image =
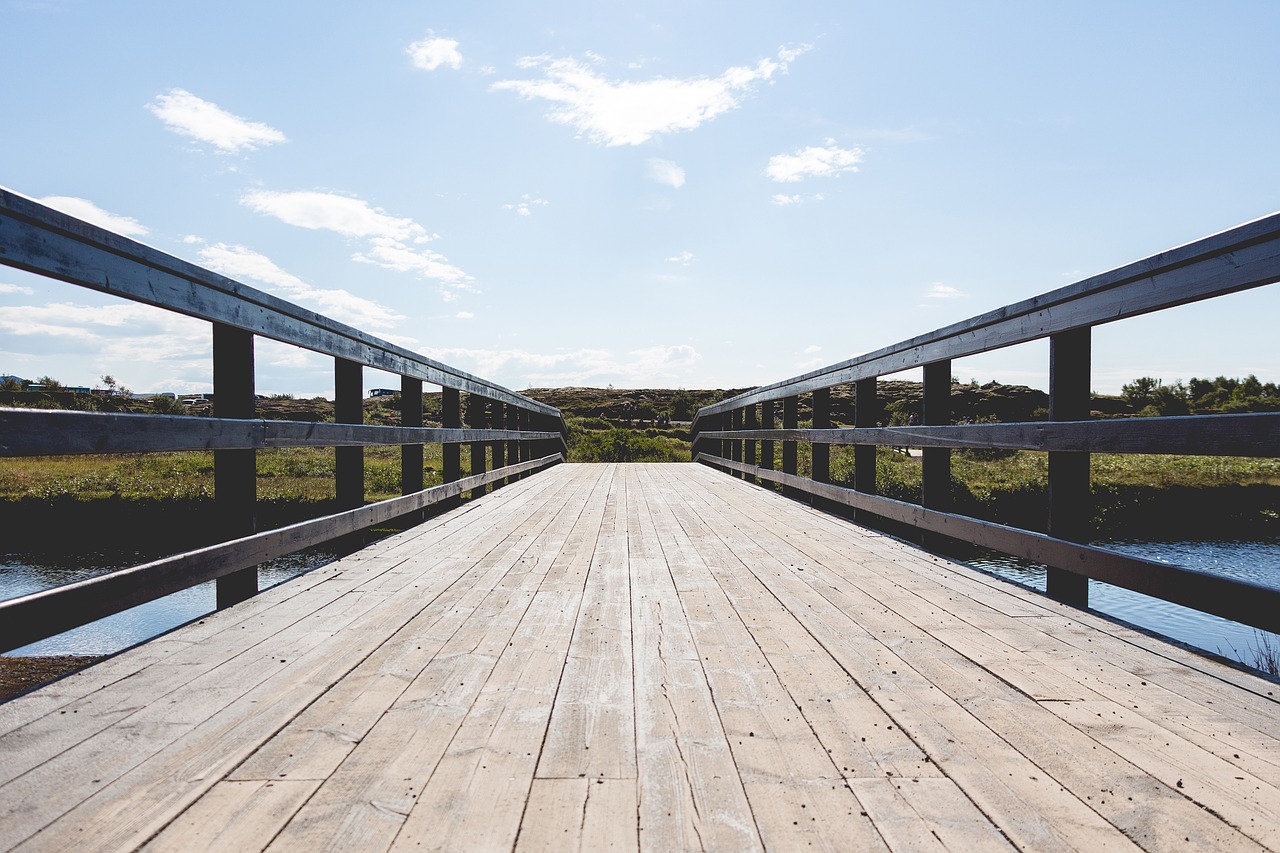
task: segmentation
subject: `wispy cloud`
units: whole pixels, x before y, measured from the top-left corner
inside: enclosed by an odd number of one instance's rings
[[[809,48],[780,48],[776,58],[764,58],[755,65],[731,67],[716,77],[656,78],[637,82],[610,80],[585,63],[574,58],[526,57],[517,64],[524,69],[542,68],[543,78],[532,80],[505,80],[494,83],[491,88],[498,91],[511,91],[528,100],[540,99],[553,104],[548,119],[575,128],[579,136],[610,146],[643,144],[657,135],[691,130],[739,106],[757,85],[785,72],[789,64]]]
[[[34,289],[29,287],[14,284],[4,283],[0,283],[0,294],[11,294],[34,295]]]
[[[687,266],[695,257],[691,251],[686,250],[681,252],[677,255],[666,259],[668,262],[677,263]]]
[[[525,193],[520,202],[506,204],[502,205],[502,209],[507,210],[514,211],[517,215],[526,217],[532,215],[532,209],[549,204],[547,200],[540,198],[535,198]]]
[[[925,295],[927,299],[944,300],[962,298],[968,295],[952,286],[940,283],[933,283]]]
[[[767,175],[776,182],[784,183],[799,182],[808,177],[832,177],[848,172],[857,172],[857,165],[864,160],[864,151],[859,148],[840,148],[833,139],[827,139],[822,146],[812,146],[801,149],[793,154],[779,154],[770,158],[766,171]]]
[[[473,277],[449,262],[447,257],[422,245],[436,237],[410,218],[392,216],[360,199],[332,193],[309,191],[289,192],[253,191],[242,197],[242,203],[258,212],[275,217],[288,224],[310,229],[333,231],[346,237],[366,240],[366,248],[353,255],[353,260],[401,272],[408,272],[442,283],[441,295],[447,302],[455,299],[457,290],[473,290]]]
[[[406,51],[410,56],[415,67],[428,71],[434,71],[442,66],[457,70],[462,66],[463,58],[459,50],[459,44],[457,40],[435,36],[434,31],[428,30],[427,37],[411,44]]]
[[[201,249],[198,254],[202,263],[211,269],[233,278],[248,279],[267,285],[269,289],[292,300],[315,307],[319,312],[359,328],[372,329],[386,329],[395,327],[405,318],[392,309],[341,289],[322,289],[313,287],[280,267],[264,255],[243,246],[219,243]]]
[[[651,158],[647,160],[648,176],[657,183],[677,189],[684,185],[686,177],[685,170],[672,161],[658,158]]]
[[[773,195],[771,199],[772,203],[779,206],[788,206],[802,203],[803,199],[800,194],[788,195],[779,193]]]
[[[287,141],[284,134],[264,123],[250,121],[235,115],[208,101],[204,100],[185,90],[176,88],[157,96],[147,107],[171,131],[212,145],[224,152],[232,153]]]
[[[150,231],[133,218],[110,213],[101,209],[91,201],[82,198],[62,196],[49,196],[39,199],[41,203],[67,214],[86,221],[112,232],[126,236],[144,236]]]

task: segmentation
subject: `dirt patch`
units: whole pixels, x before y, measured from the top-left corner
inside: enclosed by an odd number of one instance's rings
[[[48,657],[0,657],[0,701],[5,701],[21,693],[102,660],[104,656],[50,656]]]

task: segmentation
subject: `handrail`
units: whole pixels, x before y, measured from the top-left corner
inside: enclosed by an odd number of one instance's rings
[[[558,409],[366,333],[325,316],[61,212],[12,191],[0,187],[0,264],[6,265],[208,321],[222,323],[261,336],[444,387],[478,395],[546,415],[560,416]]]
[[[1267,630],[1280,630],[1280,590],[1133,558],[1088,545],[1090,452],[1280,457],[1280,413],[1090,420],[1090,333],[1095,325],[1280,282],[1280,214],[1273,214],[1081,281],[809,373],[765,385],[700,409],[692,420],[693,458],[741,477],[781,485],[785,494],[820,505],[853,510],[857,518],[890,520],[919,530],[925,544],[940,543],[939,535],[1036,560],[1048,566],[1047,593],[1053,597],[1082,607],[1088,604],[1087,579],[1100,580]],[[1047,422],[951,425],[951,360],[1047,337],[1050,343],[1050,408]],[[950,452],[953,447],[1048,451],[1048,533],[1035,533],[950,512]],[[877,446],[923,447],[921,504],[897,502],[876,494],[875,467]],[[878,423],[877,379],[912,368],[924,368],[921,425],[882,428]],[[855,385],[854,426],[839,428],[830,423],[830,388]],[[830,483],[829,446],[854,446],[853,488]],[[811,477],[798,476],[797,442],[811,442]],[[811,395],[812,426],[801,429],[798,417],[800,394]],[[775,442],[782,444],[781,471],[775,471]],[[775,406],[781,401],[782,428],[775,428]]]
[[[943,359],[958,358],[1043,338],[1070,330],[1089,327],[1280,281],[1280,213],[1276,213],[1032,298],[1006,306],[866,354],[758,388],[700,409],[695,417],[717,414],[756,403],[891,374]]]
[[[0,188],[0,264],[211,322],[213,351],[214,417],[0,409],[0,457],[194,450],[214,450],[215,501],[210,525],[230,541],[87,582],[26,597],[44,604],[0,603],[4,637],[34,637],[53,623],[68,628],[216,577],[219,608],[256,593],[258,562],[348,535],[401,514],[421,518],[428,507],[455,505],[464,491],[474,497],[566,459],[568,430],[558,409],[226,277],[48,207],[23,195]],[[338,514],[262,533],[255,529],[256,476],[254,453],[259,448],[327,446],[335,447]],[[263,337],[335,357],[335,424],[255,419],[254,340]],[[400,445],[403,497],[365,506],[363,446]],[[363,367],[381,369],[401,376],[401,426],[363,425]],[[423,444],[443,445],[443,485],[424,489]],[[443,427],[423,426],[423,381],[440,386]],[[461,445],[470,444],[471,476],[462,477]],[[39,608],[67,609],[59,617]]]

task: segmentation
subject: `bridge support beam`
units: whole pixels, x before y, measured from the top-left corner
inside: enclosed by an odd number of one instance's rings
[[[504,428],[506,416],[506,406],[502,401],[492,400],[490,404],[489,419],[489,428],[496,429]],[[506,466],[506,442],[499,440],[491,443],[492,466],[495,471]],[[506,478],[493,482],[492,487],[495,491],[506,484]]]
[[[763,440],[760,445],[760,467],[771,470],[775,468],[775,443],[771,440]],[[774,405],[772,401],[765,401],[760,404],[760,423],[761,429],[771,430],[775,428]],[[772,483],[765,481],[761,484],[771,489],[776,488]]]
[[[784,440],[782,444],[782,472],[794,475],[798,473],[798,446],[795,440]],[[798,429],[798,396],[793,395],[783,399],[783,422],[782,427],[785,431]],[[783,486],[783,494],[795,499],[803,494],[792,487]]]
[[[877,378],[859,380],[855,385],[855,428],[873,428],[877,426],[880,416],[879,404],[877,397]],[[856,491],[874,495],[877,491],[876,480],[877,445],[855,445],[854,450],[854,487]],[[873,514],[860,510],[855,512],[855,517],[865,521],[875,518]]]
[[[462,415],[459,389],[441,388],[441,421],[444,428],[458,429],[462,427]],[[461,443],[450,442],[442,444],[442,477],[444,483],[455,482],[461,478]],[[454,496],[441,505],[451,508],[459,505],[460,497]]]
[[[922,420],[925,425],[948,425],[951,418],[951,359],[924,364]],[[951,476],[951,452],[949,448],[924,448],[922,462],[922,483],[921,502],[925,508],[949,511],[951,504],[950,480]],[[935,534],[923,534],[920,540],[925,547],[934,547],[935,543],[941,544]]]
[[[221,323],[213,323],[213,356],[214,416],[221,418],[253,419],[256,407],[254,356],[254,335],[250,332]],[[214,453],[215,504],[219,521],[219,537],[225,540],[236,539],[256,533],[256,457],[254,449],[242,450],[219,450]],[[257,568],[253,567],[216,579],[216,606],[221,609],[252,597],[258,590]]]
[[[422,444],[401,445],[401,494],[412,494],[424,489],[424,449]],[[420,427],[424,426],[423,415],[423,385],[422,380],[401,376],[401,425],[408,427]],[[426,516],[425,510],[419,510],[412,514],[415,522],[424,521]]]
[[[1092,513],[1090,482],[1090,454],[1079,452],[1049,452],[1048,457],[1048,532],[1051,536],[1077,542],[1087,541]],[[1085,327],[1050,336],[1050,419],[1054,421],[1077,421],[1090,419],[1091,329]],[[1061,569],[1049,568],[1046,580],[1046,592],[1052,598],[1080,607],[1088,605],[1088,578]]]
[[[335,388],[334,409],[335,423],[362,424],[364,419],[363,396],[363,364],[335,356]],[[343,510],[358,508],[364,504],[365,492],[363,447],[359,446],[335,447],[335,488],[338,507]],[[339,550],[357,549],[364,544],[364,535],[358,532],[334,541]]]
[[[475,394],[468,394],[466,404],[466,423],[468,427],[475,429],[486,429],[488,420],[488,408],[485,398]],[[486,458],[487,443],[480,441],[472,441],[470,445],[470,475],[476,475],[487,471]],[[470,499],[475,499],[484,495],[488,489],[485,485],[480,485],[470,490]]]

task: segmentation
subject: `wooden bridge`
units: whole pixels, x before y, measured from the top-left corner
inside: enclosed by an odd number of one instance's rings
[[[203,318],[214,325],[215,418],[0,410],[0,454],[25,455],[215,448],[218,518],[227,542],[0,604],[0,646],[10,649],[205,580],[220,579],[217,612],[0,706],[0,849],[555,850],[1280,849],[1280,686],[1081,610],[1087,578],[1103,579],[1269,630],[1280,628],[1280,591],[1126,557],[1089,546],[1080,526],[1090,451],[1280,456],[1280,418],[1268,414],[1094,422],[1078,411],[1091,325],[1280,280],[1280,217],[1272,217],[934,333],[705,408],[695,423],[697,465],[564,465],[563,419],[547,406],[8,193],[0,193],[0,262]],[[950,425],[940,380],[952,358],[1041,336],[1051,339],[1052,419],[1036,424]],[[951,513],[939,484],[950,447],[1031,448],[1050,452],[1050,530],[1020,531]],[[348,510],[281,530],[253,529],[253,454],[258,447],[338,446],[338,492]],[[258,335],[334,355],[339,424],[290,424],[253,419],[252,345]],[[1039,559],[1052,567],[1051,598],[1002,582],[879,531],[886,522]],[[922,502],[903,503],[875,495],[874,464],[858,463],[852,488],[831,481],[827,448],[847,443],[863,461],[880,443],[926,447]],[[257,593],[255,565],[273,556],[354,533],[394,517],[408,528],[290,582]],[[875,377],[917,365],[925,367],[925,425],[907,429],[874,426]],[[363,366],[400,373],[403,416],[398,428],[359,424]],[[401,445],[404,497],[364,505],[360,446]],[[832,424],[825,393],[842,382],[856,385],[859,407],[851,428]],[[422,444],[444,444],[444,483],[423,488]],[[422,424],[422,382],[444,388],[443,423]]]

